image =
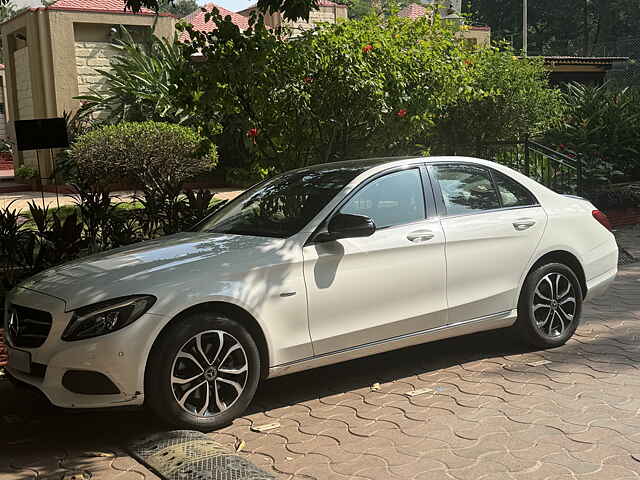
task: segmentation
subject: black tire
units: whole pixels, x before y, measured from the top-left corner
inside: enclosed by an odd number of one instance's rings
[[[165,330],[155,343],[149,357],[145,374],[145,404],[166,423],[177,428],[210,431],[226,425],[245,411],[255,394],[260,378],[261,367],[259,351],[253,338],[242,325],[225,315],[216,313],[194,313],[181,319]],[[195,362],[182,355],[177,359],[178,353],[187,351],[203,365],[215,357],[214,350],[224,357],[223,348],[235,347],[234,340],[243,348],[234,349],[222,365],[209,365],[207,378],[203,369],[202,378],[206,382],[187,396],[183,408],[177,399],[198,383],[200,379],[184,384],[174,383],[173,372],[180,379],[193,377],[201,370]],[[242,359],[246,359],[247,369],[246,374],[222,374],[216,368],[242,370]],[[243,386],[241,393],[233,401],[233,396],[237,389],[219,379],[224,376]],[[207,358],[203,361],[197,349],[197,335]],[[207,403],[207,399],[212,399],[211,410],[200,414],[200,408]],[[218,390],[225,409],[220,408],[213,388]],[[216,347],[216,338],[219,345],[219,332],[223,332],[220,350]],[[180,371],[189,373],[177,375]]]
[[[561,346],[570,339],[579,325],[582,309],[583,294],[580,282],[572,269],[566,265],[561,263],[551,262],[540,266],[529,273],[525,280],[518,303],[518,318],[515,325],[515,329],[522,339],[531,346],[543,349]],[[555,298],[570,286],[572,290],[559,299]],[[559,290],[554,296],[553,283],[557,283],[555,289]],[[548,303],[550,308],[539,306]],[[569,299],[575,299],[575,305]],[[539,285],[541,290],[535,292]],[[552,300],[546,301],[545,297]],[[560,331],[560,326],[565,327]]]

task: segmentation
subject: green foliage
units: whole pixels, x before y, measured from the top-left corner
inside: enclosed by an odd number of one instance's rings
[[[8,290],[21,276],[30,271],[33,263],[33,255],[35,244],[35,238],[31,231],[25,227],[25,219],[13,207],[12,202],[0,209],[0,272],[2,275],[0,279],[0,289]]]
[[[204,138],[189,128],[178,125],[150,121],[140,123],[126,122],[115,125],[106,125],[91,131],[79,137],[72,147],[70,154],[77,164],[80,175],[84,178],[93,180],[97,190],[107,191],[110,184],[125,180],[132,181],[146,193],[156,189],[178,189],[188,180],[207,171],[216,164],[217,156],[215,148],[203,152]]]
[[[611,182],[636,179],[640,178],[640,109],[640,92],[629,89],[610,89],[607,85],[599,86],[587,86],[575,83],[568,85],[563,95],[566,106],[566,111],[562,123],[548,133],[548,142],[557,145],[559,149],[571,155],[582,159],[589,189],[605,186]]]
[[[28,213],[20,213],[13,206],[13,202],[0,209],[0,305],[3,301],[3,295],[22,279],[42,270],[82,256],[156,237],[171,232],[173,227],[162,223],[151,230],[145,222],[154,215],[145,211],[139,202],[118,203],[106,192],[94,192],[76,188],[76,206],[65,206],[58,209],[49,209],[31,201]],[[195,192],[187,190],[176,199],[179,230],[186,230],[206,217],[215,207],[213,195],[209,190]]]
[[[367,16],[378,14],[382,14],[386,16],[393,15],[406,6],[415,2],[411,0],[391,0],[377,1],[367,0],[344,0],[336,3],[341,3],[347,5],[349,18],[354,19],[361,19]]]
[[[141,200],[150,219],[148,225],[153,226],[146,232],[149,236],[161,226],[164,233],[174,232],[180,228],[178,198],[187,181],[210,170],[217,163],[217,151],[201,136],[188,127],[157,122],[126,123],[107,125],[91,131],[77,139],[69,153],[77,166],[80,178],[94,180],[88,189],[95,197],[86,199],[85,203],[92,205],[98,210],[109,205],[103,192],[108,192],[113,185],[119,182],[131,182],[142,191]]]
[[[194,108],[202,108],[201,117],[216,118],[224,128],[219,140],[223,158],[232,154],[242,160],[235,165],[252,172],[261,173],[365,155],[415,152],[433,128],[436,117],[452,99],[473,93],[458,86],[466,83],[467,74],[462,62],[464,51],[452,32],[438,22],[432,24],[426,18],[415,21],[396,17],[386,19],[375,16],[318,28],[285,42],[278,36],[286,32],[268,30],[259,22],[244,33],[214,11],[209,15],[218,27],[212,34],[204,34],[187,28],[191,37],[190,52],[201,51],[207,60],[193,71],[185,86],[194,92]]]
[[[198,3],[194,0],[160,0],[159,5],[159,11],[162,12],[170,13],[179,18],[184,17],[196,11],[199,7]]]
[[[521,59],[516,57],[510,48],[491,47],[469,51],[464,63],[468,73],[468,82],[464,87],[474,93],[467,96],[462,96],[447,105],[437,123],[432,142],[433,152],[463,154],[482,151],[481,145],[507,141],[512,142],[521,140],[527,135],[536,135],[545,131],[557,122],[562,109],[561,95],[559,91],[549,88],[542,59]]]
[[[637,37],[640,26],[640,2],[625,0],[536,0],[529,2],[529,53],[539,55],[590,55],[594,53],[594,47],[603,42],[611,42],[623,37]],[[513,41],[513,45],[520,51],[522,44],[522,0],[467,0],[468,10],[474,19],[491,26],[493,39]]]
[[[39,174],[38,175],[38,170],[35,169],[31,167],[26,166],[22,166],[17,168],[16,167],[15,172],[14,171],[15,176],[27,179],[37,178]]]
[[[185,88],[194,93],[190,110],[199,111],[199,117],[213,119],[223,125],[222,133],[216,137],[225,166],[234,176],[257,178],[270,173],[315,163],[378,155],[414,154],[431,148],[450,153],[461,143],[506,140],[543,129],[557,116],[558,94],[549,89],[541,61],[519,61],[509,49],[466,49],[455,37],[455,32],[438,20],[372,16],[317,28],[287,41],[282,40],[287,31],[267,29],[259,22],[243,32],[214,10],[208,15],[218,28],[209,35],[186,28],[191,38],[187,53],[201,52],[206,59],[185,78]]]
[[[71,147],[77,138],[91,130],[95,126],[91,119],[88,111],[81,108],[72,112],[63,111],[63,116],[66,125],[68,142]],[[60,181],[61,180],[71,183],[83,183],[83,179],[79,178],[76,164],[70,155],[70,147],[60,151],[56,156],[54,176]]]
[[[105,77],[105,84],[98,89],[92,89],[89,94],[77,97],[83,104],[83,115],[98,112],[100,121],[110,123],[152,120],[183,124],[189,124],[194,118],[189,111],[184,110],[180,101],[181,93],[181,79],[185,70],[189,67],[189,61],[182,51],[182,45],[176,37],[170,40],[159,38],[151,34],[142,40],[134,38],[127,30],[122,28],[122,38],[114,41],[113,46],[119,53],[110,59],[111,70],[97,70]]]
[[[30,213],[37,230],[38,244],[37,256],[34,263],[40,269],[61,263],[77,257],[85,241],[82,237],[83,225],[79,220],[77,212],[72,213],[61,219],[55,211],[50,214],[47,207],[40,207],[34,202],[29,202]]]

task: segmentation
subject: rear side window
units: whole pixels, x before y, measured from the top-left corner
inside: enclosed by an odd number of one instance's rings
[[[409,169],[388,174],[372,181],[356,193],[342,208],[340,212],[346,214],[366,215],[373,220],[377,228],[382,228],[406,224],[425,219],[425,207],[421,176],[418,169]]]
[[[514,180],[499,172],[493,170],[493,176],[501,198],[503,207],[509,208],[510,207],[529,206],[538,204],[536,200],[530,192],[523,186]]]
[[[441,191],[446,209],[447,215],[462,215],[482,212],[490,210],[499,209],[501,205],[489,172],[482,168],[470,165],[435,165],[433,170]]]

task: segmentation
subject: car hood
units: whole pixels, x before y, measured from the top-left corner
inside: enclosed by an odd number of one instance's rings
[[[39,273],[23,282],[20,287],[30,289],[62,299],[67,303],[66,309],[71,310],[107,299],[134,294],[152,293],[158,286],[166,287],[173,283],[176,288],[185,284],[185,279],[214,274],[218,277],[249,269],[273,261],[273,255],[269,254],[282,246],[284,240],[265,237],[206,233],[181,233],[112,250],[80,259]]]

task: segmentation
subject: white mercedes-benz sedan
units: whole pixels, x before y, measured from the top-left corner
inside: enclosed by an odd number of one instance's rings
[[[557,194],[516,171],[489,161],[458,157],[369,159],[319,165],[289,172],[254,186],[188,232],[113,250],[54,268],[30,278],[10,293],[4,310],[9,352],[8,375],[38,388],[57,406],[79,408],[145,404],[172,425],[206,430],[222,426],[241,414],[252,400],[260,380],[407,346],[492,329],[510,327],[538,349],[565,344],[579,325],[582,303],[604,292],[617,273],[618,248],[606,217],[585,199]]]

